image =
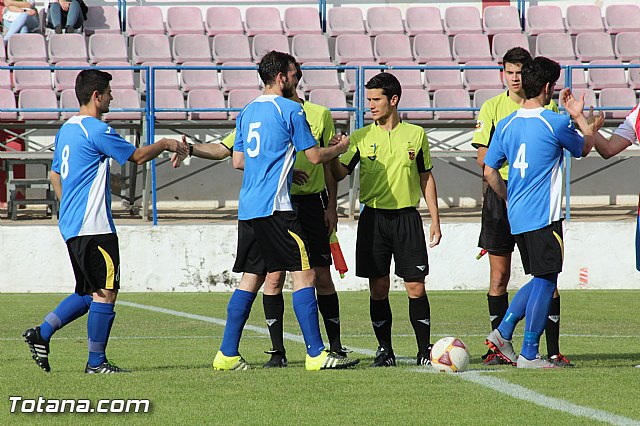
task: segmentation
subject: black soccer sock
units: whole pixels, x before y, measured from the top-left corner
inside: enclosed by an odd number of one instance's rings
[[[508,309],[509,305],[508,293],[499,296],[495,296],[487,295],[488,305],[489,311],[492,330],[497,329],[505,315]]]
[[[263,304],[265,316],[272,344],[272,349],[284,353],[285,351],[283,340],[283,325],[284,303],[282,294],[277,295],[263,295]]]
[[[427,295],[417,298],[409,298],[409,314],[411,323],[415,333],[419,354],[426,354],[430,345],[430,307]]]
[[[343,350],[340,337],[340,326],[339,301],[337,293],[334,293],[329,295],[318,295],[317,297],[319,310],[322,316],[330,346],[330,350],[335,352]]]
[[[548,356],[558,355],[560,352],[559,348],[560,320],[560,296],[553,298],[550,305],[549,312],[545,329],[545,333]]]
[[[392,341],[391,337],[392,321],[392,314],[388,297],[382,300],[374,300],[370,298],[370,316],[374,331],[379,344],[389,350],[392,350]]]

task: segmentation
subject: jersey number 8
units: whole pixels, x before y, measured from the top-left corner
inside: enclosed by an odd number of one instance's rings
[[[70,154],[70,147],[69,145],[65,145],[64,149],[63,147],[61,158],[62,156],[62,161],[60,171],[60,175],[64,180],[67,176],[69,172],[69,162],[68,162]]]

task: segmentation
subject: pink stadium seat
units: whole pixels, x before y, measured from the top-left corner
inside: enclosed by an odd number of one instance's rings
[[[197,89],[189,92],[187,99],[187,108],[226,108],[224,95],[220,90],[210,89]],[[228,120],[228,114],[226,111],[216,112],[199,112],[193,111],[188,113],[189,120]]]
[[[413,56],[409,36],[401,34],[380,34],[375,37],[374,42],[374,54],[378,63],[385,63],[395,61],[413,61]]]
[[[405,89],[423,89],[423,82],[421,72],[419,69],[392,69],[384,71],[396,76],[400,83],[403,91],[402,98],[404,98],[404,93]],[[392,62],[388,62],[387,65],[392,67],[399,66],[415,66],[419,64],[412,61],[396,61]]]
[[[486,35],[494,35],[500,33],[521,33],[520,20],[518,9],[513,6],[488,6],[484,8],[483,15],[483,27]]]
[[[575,60],[576,58],[573,47],[571,36],[567,34],[553,33],[545,33],[537,36],[536,45],[535,56],[544,56],[557,61],[560,60]]]
[[[345,91],[351,92],[355,91],[356,87],[356,70],[346,70],[344,74],[344,79],[345,83],[344,88]],[[383,71],[380,69],[366,69],[364,73],[364,80],[359,83],[361,87],[370,79],[375,75]],[[371,61],[356,61],[345,64],[351,66],[374,66],[379,65],[375,62]]]
[[[425,86],[430,92],[438,89],[462,89],[463,87],[461,80],[461,72],[456,69],[425,69]],[[457,63],[450,61],[431,61],[426,63],[426,65],[435,67],[440,66],[457,66]]]
[[[406,14],[406,31],[409,36],[415,36],[419,34],[443,34],[442,20],[439,8],[431,6],[412,6],[407,9]]]
[[[331,37],[347,34],[365,34],[365,30],[361,8],[351,7],[333,7],[328,10],[327,31]]]
[[[0,61],[5,62],[6,62],[6,48],[3,44],[1,47],[0,45]]]
[[[54,75],[54,88],[56,92],[61,92],[67,89],[75,89],[75,81],[77,76],[81,70],[54,70],[53,77]],[[87,67],[90,65],[85,61],[61,61],[56,65],[61,67],[66,66],[72,67],[79,66],[83,66]]]
[[[263,93],[256,89],[236,89],[229,92],[228,98],[229,108],[243,108],[249,103],[255,99]],[[230,114],[230,119],[235,120],[239,113],[239,112],[233,110]]]
[[[212,46],[212,52],[213,62],[217,64],[222,64],[231,61],[243,61],[248,62],[252,61],[251,52],[248,37],[241,34],[219,34],[213,37]]]
[[[172,58],[168,36],[161,34],[139,34],[133,37],[132,52],[132,60],[133,64],[140,64],[146,62],[165,62],[172,61]]]
[[[566,31],[560,7],[556,6],[529,6],[526,13],[525,28],[526,33],[531,36],[534,36],[545,33],[565,33]]]
[[[640,89],[640,68],[630,68],[629,71],[629,85],[632,89],[636,90]],[[640,60],[634,60],[629,62],[630,65],[640,65]]]
[[[585,74],[585,70],[582,68],[572,68],[572,89],[579,88],[587,88],[587,84]],[[556,90],[562,90],[565,86],[565,68],[562,68],[560,75],[555,87]],[[581,65],[581,62],[577,61],[560,61],[560,65]]]
[[[127,8],[126,30],[129,36],[135,36],[139,34],[165,34],[165,27],[161,8],[154,6],[131,6]]]
[[[481,34],[459,34],[454,36],[453,40],[452,53],[455,60],[460,63],[464,63],[470,61],[488,61],[492,60],[488,36]]]
[[[567,7],[566,14],[566,26],[569,34],[574,35],[584,32],[605,32],[600,7],[595,5],[571,5]]]
[[[43,35],[32,33],[30,34],[14,34],[9,40],[7,44],[7,58],[9,64],[13,64],[19,61],[47,61],[47,52]]]
[[[473,108],[481,108],[484,102],[494,97],[505,93],[504,89],[479,89],[474,92],[473,97]],[[479,114],[476,112],[476,116]]]
[[[304,101],[306,101],[307,100],[305,94],[305,92],[298,87],[296,90],[296,95],[297,93],[298,98]]]
[[[595,92],[591,89],[573,89],[572,92],[575,98],[579,100],[584,94],[585,102],[585,110],[588,110],[590,106],[598,107],[596,96]],[[561,102],[559,106],[564,106]]]
[[[583,62],[588,62],[594,60],[612,60],[616,58],[611,44],[611,38],[609,34],[603,33],[579,33],[576,38],[575,48],[576,56]]]
[[[154,71],[155,87],[156,89],[179,89],[178,71],[175,69],[162,69]],[[171,62],[155,61],[152,61],[141,64],[144,66],[154,67],[165,66],[174,66],[175,64]],[[143,92],[146,91],[146,72],[140,72],[140,85],[139,89]]]
[[[405,89],[403,86],[402,95],[398,107],[399,108],[429,108],[431,104],[428,91],[421,89]],[[400,120],[429,120],[433,118],[433,112],[429,111],[399,111]]]
[[[303,63],[311,61],[318,62],[327,62],[331,61],[328,42],[324,35],[320,34],[297,34],[292,39],[291,53],[299,63]]]
[[[444,22],[444,29],[447,35],[466,34],[482,34],[483,30],[478,8],[471,6],[449,6],[445,9]]]
[[[66,89],[61,92],[60,97],[60,109],[79,109],[79,103],[76,96],[74,89]],[[66,120],[70,118],[78,113],[78,111],[61,111],[61,120]]]
[[[121,34],[120,25],[120,21],[117,8],[113,6],[88,6],[87,20],[83,22],[84,32],[87,36],[98,33],[105,34]]]
[[[92,35],[89,39],[89,46],[88,50],[90,63],[95,63],[103,61],[128,61],[127,47],[125,39],[122,34],[103,34],[100,33]]]
[[[470,91],[474,91],[480,89],[502,89],[504,86],[501,77],[500,69],[488,69],[484,70],[476,69],[466,69],[464,72],[463,80],[465,88]],[[498,66],[497,62],[487,61],[470,61],[465,64],[468,66]]]
[[[49,61],[52,65],[61,61],[87,61],[87,52],[85,39],[85,35],[73,33],[74,34],[52,34],[49,39],[48,45]]]
[[[439,89],[434,92],[433,101],[433,108],[470,108],[470,102],[469,93],[463,89]],[[435,111],[435,119],[473,119],[474,116],[473,111]]]
[[[133,70],[127,69],[118,70],[108,69],[103,70],[112,75],[112,79],[110,85],[112,89],[134,89],[134,74]],[[102,67],[115,66],[130,66],[129,62],[121,61],[102,61],[95,64],[98,68]],[[144,70],[139,73],[144,73]]]
[[[172,51],[175,64],[180,64],[186,62],[204,62],[211,63],[212,59],[208,36],[202,34],[178,34],[173,38]]]
[[[605,118],[624,119],[637,104],[637,99],[635,91],[630,88],[603,88],[600,93],[599,102],[601,107],[605,108],[610,107],[626,107],[626,110],[617,110],[605,111]]]
[[[334,108],[346,108],[348,107],[344,91],[337,89],[315,89],[309,95],[309,102],[324,106],[329,109]],[[344,111],[331,111],[332,118],[335,120],[348,120],[350,112]]]
[[[25,89],[20,92],[18,100],[18,108],[24,109],[33,108],[45,108],[58,109],[58,103],[56,95],[54,91],[50,89]],[[24,111],[19,114],[19,120],[46,120],[50,121],[59,119],[59,112],[55,111],[47,112],[24,112]]]
[[[512,48],[517,47],[521,47],[530,52],[530,49],[528,39],[526,35],[521,33],[504,33],[494,35],[492,42],[491,52],[492,52],[493,59],[501,63],[506,52]]]
[[[605,26],[610,33],[613,34],[630,31],[640,31],[640,6],[637,4],[624,4],[614,5],[616,4],[607,6],[605,13]]]
[[[447,36],[443,34],[420,34],[414,37],[413,51],[413,55],[418,63],[425,63],[431,61],[452,61],[453,59],[449,45],[449,41]]]
[[[11,89],[11,74],[9,70],[7,69],[0,69],[0,89]],[[8,65],[4,62],[0,62],[0,67],[2,66],[6,66]]]
[[[337,70],[315,70],[303,69],[303,73],[302,78],[299,83],[299,87],[306,92],[316,89],[340,89],[340,84]],[[331,66],[335,64],[330,62],[306,62],[303,66]]]
[[[173,36],[181,34],[196,34],[201,35],[205,33],[201,10],[197,7],[179,6],[174,6],[167,9],[166,29],[169,36]]]
[[[367,11],[365,26],[367,33],[372,36],[375,36],[379,34],[404,34],[405,32],[400,9],[392,6],[388,6],[384,7],[370,7]]]
[[[0,88],[0,121],[17,121],[17,112],[12,112],[4,111],[2,110],[9,109],[17,109],[16,102],[14,93],[8,89]]]
[[[222,69],[220,76],[221,88],[226,92],[236,89],[251,89],[255,90],[259,89],[258,75],[257,70],[228,70]],[[223,66],[232,66],[255,67],[255,65],[251,62],[231,62],[224,63]]]
[[[288,40],[286,36],[281,34],[258,34],[253,39],[252,50],[252,54],[254,62],[259,63],[265,54],[273,50],[288,53],[290,53]]]
[[[14,88],[15,91],[19,91],[27,89],[52,89],[51,71],[47,70],[14,70],[13,76]],[[14,64],[16,66],[49,66],[48,63],[40,61],[21,61]]]
[[[206,89],[214,89],[219,91],[218,72],[217,70],[189,70],[183,69],[180,74],[180,78],[182,90],[187,92],[195,90]],[[186,62],[181,65],[188,66],[199,66],[212,65],[200,62]]]
[[[141,105],[139,93],[133,89],[114,89],[112,92],[113,99],[110,105],[110,110],[132,108],[141,108]],[[126,120],[132,120],[136,121],[142,119],[142,111],[122,111],[120,112],[110,112],[104,115],[104,119],[107,121]],[[159,106],[157,102],[155,106]]]
[[[274,7],[249,7],[245,12],[245,19],[244,23],[247,36],[253,36],[259,34],[283,34],[283,30],[279,10]]]
[[[214,36],[221,34],[244,34],[244,28],[240,11],[237,7],[208,7],[206,14],[205,26],[207,35]]]
[[[349,34],[344,35],[340,35],[336,38],[335,51],[335,62],[342,64],[355,61],[374,61],[374,56],[369,35]]]
[[[185,108],[185,104],[183,95],[181,91],[177,89],[157,89],[154,96],[156,108]],[[161,120],[185,120],[187,116],[186,112],[156,112],[156,119]]]
[[[622,61],[629,61],[640,58],[640,32],[621,32],[615,36],[615,45],[614,49],[617,58]]]
[[[285,10],[283,26],[285,35],[289,36],[293,36],[301,34],[322,34],[322,29],[320,25],[320,19],[317,7],[290,7]]]
[[[607,88],[624,88],[628,87],[625,75],[625,72],[623,68],[590,68],[588,74],[588,84],[590,88],[595,90]],[[590,65],[622,65],[622,62],[615,60],[597,60],[591,62]]]

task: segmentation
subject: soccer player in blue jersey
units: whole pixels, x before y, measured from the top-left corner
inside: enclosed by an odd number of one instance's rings
[[[75,292],[62,301],[44,320],[40,326],[26,330],[23,335],[35,362],[45,371],[50,371],[49,356],[50,340],[55,331],[88,312],[88,342],[89,356],[84,373],[118,373],[124,371],[108,361],[106,351],[110,331],[115,317],[114,306],[120,285],[120,265],[118,240],[111,212],[111,197],[109,177],[110,158],[122,165],[129,161],[142,164],[153,159],[166,150],[183,154],[189,153],[185,142],[164,138],[154,144],[137,148],[125,140],[110,126],[100,120],[101,115],[109,111],[109,105],[112,98],[110,84],[111,74],[93,69],[80,71],[76,80],[75,90],[80,106],[79,114],[72,117],[60,128],[55,140],[54,158],[50,178],[57,197],[60,201],[59,228],[67,246],[76,281]]]
[[[498,123],[484,160],[486,166],[484,172],[487,181],[500,197],[507,201],[509,222],[521,255],[525,273],[533,275],[533,279],[521,288],[514,297],[502,322],[486,339],[486,344],[504,359],[520,368],[552,368],[556,366],[539,355],[538,349],[540,337],[545,327],[549,308],[563,261],[562,217],[561,202],[563,149],[567,149],[574,157],[586,156],[592,149],[596,139],[594,135],[603,123],[602,117],[590,123],[583,114],[584,98],[579,101],[562,95],[566,102],[565,107],[585,137],[580,136],[568,116],[558,114],[544,108],[551,100],[556,82],[560,74],[560,64],[543,57],[538,57],[522,67],[522,82],[526,97],[523,107],[505,118]],[[526,316],[526,323],[521,355],[516,357],[511,341],[515,325]],[[510,164],[508,189],[498,171],[506,160]]]
[[[298,221],[291,202],[290,192],[293,166],[297,151],[303,151],[311,163],[316,164],[327,162],[347,150],[348,144],[343,142],[328,148],[319,148],[313,136],[301,105],[288,99],[295,89],[296,77],[295,59],[290,55],[272,50],[263,57],[259,66],[259,74],[265,85],[264,93],[246,106],[237,118],[233,157],[233,166],[244,171],[238,210],[238,246],[234,272],[242,272],[243,276],[228,305],[227,318],[222,344],[213,361],[213,368],[217,370],[244,370],[250,367],[238,351],[242,331],[257,293],[268,272],[290,271],[293,279],[293,307],[303,335],[307,352],[305,368],[311,370],[344,368],[357,364],[360,360],[347,358],[337,353],[326,351],[319,330],[317,301],[314,287],[315,275],[309,264],[306,238]]]

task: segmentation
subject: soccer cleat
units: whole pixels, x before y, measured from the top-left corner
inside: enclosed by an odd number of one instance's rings
[[[555,368],[559,368],[558,366],[544,359],[538,355],[532,360],[528,360],[523,356],[519,356],[517,360],[517,368],[532,369],[542,369]]]
[[[513,348],[511,341],[503,338],[499,331],[495,328],[487,337],[485,343],[488,347],[496,353],[496,355],[502,358],[507,362],[513,365],[516,365],[517,356]]]
[[[50,351],[49,348],[50,347],[49,343],[42,338],[40,334],[40,326],[26,330],[23,334],[25,341],[29,347],[33,359],[40,368],[47,372],[50,372],[50,367],[48,357]]]
[[[559,353],[557,354],[549,357],[547,360],[551,363],[559,367],[574,367],[575,365],[568,360],[565,356]]]
[[[393,351],[382,346],[377,349],[374,361],[371,365],[373,367],[387,367],[396,366],[396,359]]]
[[[130,372],[130,370],[121,369],[108,361],[106,360],[96,367],[92,367],[87,363],[85,369],[85,373],[90,374],[104,374],[123,373]]]
[[[347,357],[348,354],[354,352],[345,347],[340,347],[339,349],[335,350],[332,349],[331,351],[336,353],[344,357]]]
[[[287,359],[284,353],[280,351],[275,350],[271,349],[273,350],[265,351],[266,354],[270,354],[271,356],[270,360],[266,362],[263,366],[265,368],[282,368],[287,367],[288,364]]]
[[[239,355],[235,356],[226,356],[220,351],[218,351],[215,357],[212,365],[214,370],[242,370],[240,371],[248,370],[250,367],[248,363]]]
[[[420,366],[430,366],[431,364],[431,353],[432,345],[429,345],[425,352],[421,353],[419,352],[417,356],[417,365]]]
[[[324,351],[321,352],[318,356],[312,357],[307,354],[305,364],[306,371],[315,371],[329,369],[344,369],[355,365],[359,363],[360,359],[350,359],[334,352]]]
[[[483,356],[482,355],[483,365],[487,366],[500,365],[512,365],[511,363],[507,361],[503,358],[499,356],[494,352],[490,350]]]

